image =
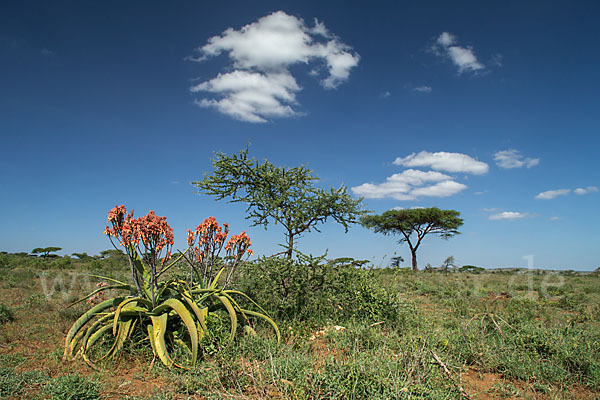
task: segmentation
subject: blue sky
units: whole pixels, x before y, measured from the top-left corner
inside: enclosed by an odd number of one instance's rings
[[[364,2],[180,2],[22,2],[0,4],[0,131],[3,151],[0,160],[0,250],[15,252],[53,245],[64,247],[63,253],[83,252],[96,253],[110,246],[103,232],[107,211],[117,203],[135,209],[138,217],[150,210],[168,217],[179,248],[185,247],[185,231],[209,216],[230,224],[232,231],[248,230],[256,254],[277,253],[283,234],[277,227],[250,227],[242,205],[214,201],[188,184],[210,170],[214,150],[234,154],[251,142],[250,155],[286,166],[308,165],[326,186],[346,184],[355,196],[364,196],[367,209],[380,213],[389,209],[434,206],[459,210],[465,221],[461,235],[447,241],[429,237],[419,250],[419,264],[439,265],[450,254],[460,263],[490,267],[527,265],[524,256],[532,255],[536,267],[590,270],[600,266],[599,167],[600,124],[598,113],[600,28],[597,23],[600,7],[596,1],[562,2],[379,2],[366,7]],[[298,247],[304,252],[373,260],[376,265],[386,265],[395,252],[409,260],[408,248],[398,246],[394,237],[384,237],[354,225],[346,235],[341,227],[328,223],[321,232],[303,236]]]

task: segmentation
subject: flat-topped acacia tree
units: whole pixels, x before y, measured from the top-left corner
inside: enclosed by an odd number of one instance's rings
[[[62,248],[61,247],[51,246],[53,247],[40,248],[36,248],[31,251],[32,254],[41,254],[41,257],[45,259],[50,256],[50,253],[56,252],[62,250]]]
[[[463,223],[459,212],[455,210],[441,210],[438,208],[433,207],[431,208],[424,208],[397,210],[389,210],[380,215],[374,215],[362,216],[361,221],[362,225],[373,230],[378,233],[389,234],[397,234],[401,236],[399,243],[401,244],[405,242],[409,245],[412,257],[412,267],[413,271],[417,271],[417,250],[425,236],[430,235],[439,235],[442,239],[447,239],[459,233],[458,229]]]
[[[350,224],[359,222],[358,218],[365,213],[362,208],[362,199],[353,199],[347,192],[347,188],[343,185],[336,189],[332,187],[328,189],[316,188],[313,183],[319,179],[305,165],[289,168],[276,166],[267,160],[262,163],[253,158],[248,158],[248,148],[230,157],[222,153],[216,153],[216,157],[213,161],[214,173],[205,175],[203,180],[192,182],[200,191],[213,196],[218,200],[230,198],[230,202],[241,202],[247,204],[247,219],[252,219],[254,226],[263,225],[266,229],[270,221],[281,225],[284,229],[286,242],[284,251],[277,254],[285,254],[288,259],[292,257],[296,239],[312,230],[319,231],[317,226],[326,222],[330,218],[343,225],[347,232]]]

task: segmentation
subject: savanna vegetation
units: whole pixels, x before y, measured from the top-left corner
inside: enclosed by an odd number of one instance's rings
[[[67,307],[107,280],[90,277],[90,273],[124,281],[130,273],[128,264],[112,262],[115,255],[102,259],[42,258],[21,254],[0,255],[0,398],[165,399],[210,398],[448,398],[598,398],[600,394],[600,278],[594,273],[531,271],[474,271],[472,267],[447,273],[410,272],[410,268],[357,268],[355,260],[261,258],[240,266],[230,285],[250,296],[276,322],[281,332],[280,345],[269,322],[254,321],[251,329],[238,329],[233,344],[227,345],[231,332],[230,319],[226,311],[217,311],[204,321],[210,334],[199,340],[197,363],[188,369],[170,368],[156,359],[143,329],[123,342],[120,353],[96,361],[93,368],[80,359],[64,363],[64,339],[74,322],[93,305],[117,291],[100,292],[105,297]],[[190,266],[181,259],[167,272],[172,279],[189,280]],[[172,345],[173,357],[190,362],[190,352]],[[90,356],[101,356],[113,347],[108,339]]]
[[[196,183],[200,189],[217,197],[245,203],[254,224],[280,223],[286,230],[282,254],[249,260],[252,242],[245,232],[229,237],[229,226],[209,217],[187,233],[188,249],[173,250],[174,235],[165,218],[151,212],[137,219],[121,205],[110,210],[105,231],[114,248],[95,255],[75,253],[70,256],[51,255],[57,248],[36,248],[30,253],[0,253],[0,399],[493,399],[516,398],[547,399],[595,399],[600,397],[600,277],[595,273],[507,270],[486,270],[474,265],[457,266],[454,257],[447,257],[438,267],[416,268],[416,249],[427,234],[451,237],[463,223],[456,210],[410,210],[367,216],[359,200],[350,199],[344,187],[323,191],[312,186],[316,178],[304,167],[286,169],[249,159],[246,151],[234,157],[219,155],[215,161],[215,173]],[[401,243],[408,242],[412,255],[411,266],[403,267],[403,258],[394,256],[389,267],[379,269],[362,260],[305,256],[297,247],[297,239],[331,218],[346,227],[362,218],[362,224],[384,234],[399,234]]]

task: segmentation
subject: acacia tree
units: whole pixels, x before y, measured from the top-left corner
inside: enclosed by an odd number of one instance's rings
[[[45,259],[49,256],[50,256],[50,253],[55,252],[62,250],[62,248],[53,246],[52,247],[40,248],[36,248],[31,251],[32,254],[41,254],[41,257]]]
[[[401,235],[399,242],[401,244],[406,242],[410,249],[412,257],[412,267],[413,271],[417,271],[417,250],[425,236],[430,235],[439,235],[442,239],[447,239],[459,233],[458,229],[463,223],[459,212],[454,210],[443,210],[434,207],[430,208],[409,209],[401,210],[389,210],[380,215],[374,215],[362,216],[361,221],[362,225],[373,230],[378,233],[389,234],[396,234]]]
[[[452,267],[456,270],[457,267],[455,263],[455,258],[452,256],[448,256],[444,261],[441,266],[441,269],[445,272],[443,273],[448,274],[449,268],[450,267]]]
[[[86,261],[94,258],[85,252],[82,253],[72,253],[71,256],[77,257],[79,260]]]
[[[248,158],[248,148],[230,157],[218,152],[213,162],[214,173],[205,175],[203,180],[192,182],[200,191],[213,196],[218,200],[229,198],[231,202],[247,203],[247,219],[253,220],[253,226],[263,225],[266,230],[269,223],[281,224],[285,233],[285,251],[277,254],[284,254],[290,259],[297,241],[303,234],[312,230],[319,232],[317,225],[324,223],[330,218],[343,225],[347,233],[350,224],[358,222],[358,218],[365,213],[362,208],[362,199],[354,199],[347,193],[347,188],[343,185],[336,189],[332,187],[328,189],[317,188],[313,185],[318,179],[305,165],[289,168],[275,166],[267,160],[262,163],[253,158]]]
[[[390,267],[393,268],[400,268],[401,263],[405,261],[402,256],[395,256],[391,258],[390,263]]]

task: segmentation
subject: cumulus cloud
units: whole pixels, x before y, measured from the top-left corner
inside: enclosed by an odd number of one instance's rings
[[[526,217],[529,215],[526,213],[508,211],[504,211],[496,214],[490,215],[489,218],[491,220],[510,220],[521,219]]]
[[[518,150],[512,149],[507,150],[499,151],[494,154],[494,159],[497,165],[502,168],[508,169],[525,167],[530,168],[539,164],[540,160],[539,158],[532,158],[524,157]]]
[[[199,84],[191,88],[192,92],[205,91],[225,95],[221,100],[207,99],[198,100],[197,104],[203,107],[213,107],[221,112],[237,119],[249,122],[266,122],[266,117],[283,117],[292,116],[296,113],[289,104],[296,104],[295,93],[300,89],[294,78],[288,73],[284,72],[280,73],[265,74],[247,71],[238,70],[225,74],[219,74],[216,78]]]
[[[424,197],[448,197],[467,189],[466,185],[457,181],[455,177],[439,172],[483,174],[487,172],[489,168],[487,164],[476,160],[465,154],[442,152],[432,153],[424,151],[417,153],[413,153],[405,157],[397,157],[393,164],[408,167],[426,167],[434,170],[424,171],[410,168],[389,177],[382,183],[367,183],[351,188],[355,194],[368,198],[392,198],[398,200],[412,200]]]
[[[413,153],[406,157],[402,158],[397,158],[394,162],[395,165],[400,165],[408,167],[429,167],[435,170],[444,171],[454,173],[460,172],[476,174],[478,175],[488,173],[489,167],[486,163],[476,160],[469,156],[461,153],[440,152],[432,153],[422,150],[419,154]]]
[[[217,99],[201,99],[196,103],[203,107],[212,107],[223,113],[243,121],[254,122],[265,122],[272,117],[287,117],[299,114],[291,107],[296,104],[295,95],[301,88],[289,71],[291,65],[317,63],[316,67],[311,70],[310,75],[319,75],[320,69],[327,69],[327,74],[321,80],[321,85],[331,90],[348,79],[351,69],[358,65],[360,56],[338,38],[329,32],[325,25],[315,19],[314,26],[310,27],[300,18],[278,11],[264,17],[237,30],[229,28],[222,33],[209,39],[205,45],[197,49],[198,55],[188,59],[200,62],[226,53],[232,63],[231,67],[232,71],[220,74],[215,78],[192,87],[191,92],[208,92],[217,95]]]
[[[467,186],[461,183],[450,180],[440,182],[434,185],[425,187],[417,188],[411,191],[411,195],[418,197],[422,196],[441,197],[448,197],[453,195],[467,188]]]
[[[454,181],[451,176],[435,171],[421,171],[412,169],[408,169],[400,173],[388,177],[385,182],[377,184],[371,183],[367,183],[351,188],[354,194],[367,198],[384,198],[389,197],[398,200],[413,200],[419,197],[447,197],[466,189],[466,185]]]
[[[424,93],[431,93],[432,91],[432,87],[428,86],[420,86],[412,89],[412,91],[414,91]]]
[[[559,189],[557,190],[551,190],[539,193],[539,194],[534,197],[537,199],[541,199],[545,200],[552,199],[556,197],[569,194],[571,190],[569,189]]]
[[[583,195],[588,194],[593,192],[597,192],[599,191],[598,187],[594,186],[589,186],[585,188],[576,188],[573,192],[579,195]]]
[[[437,39],[432,48],[435,54],[449,58],[458,68],[459,74],[468,71],[474,72],[486,68],[482,63],[478,61],[471,46],[465,47],[457,45],[457,41],[455,36],[447,32],[443,32]]]

